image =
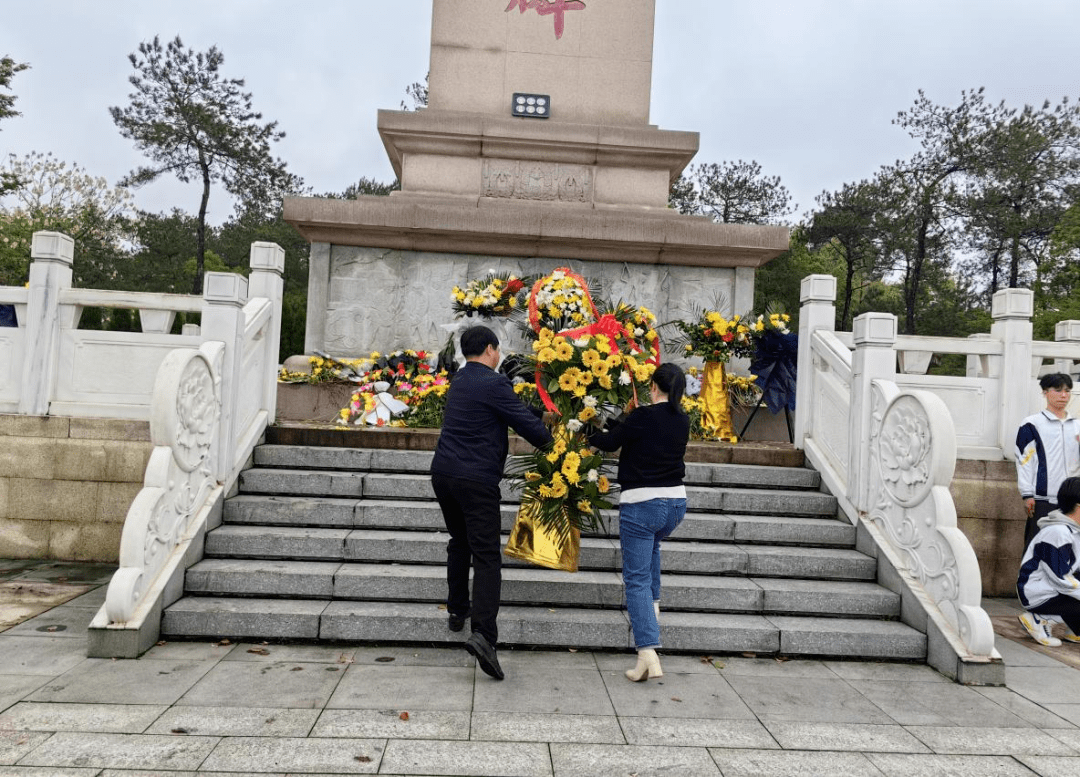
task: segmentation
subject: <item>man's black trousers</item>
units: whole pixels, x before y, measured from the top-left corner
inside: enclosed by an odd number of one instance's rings
[[[432,474],[432,483],[450,538],[447,548],[448,613],[463,616],[471,611],[471,627],[495,647],[498,638],[497,621],[501,591],[501,543],[500,489],[497,484],[487,485],[477,481]],[[470,563],[473,570],[472,596],[470,609],[469,580]]]

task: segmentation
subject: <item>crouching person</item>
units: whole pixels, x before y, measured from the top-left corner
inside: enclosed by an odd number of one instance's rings
[[[1018,617],[1026,630],[1038,643],[1049,646],[1059,646],[1062,640],[1051,636],[1047,619],[1064,622],[1066,629],[1061,638],[1071,642],[1080,642],[1080,581],[1076,576],[1080,567],[1080,477],[1069,477],[1062,482],[1057,494],[1057,509],[1037,521],[1039,530],[1026,548],[1017,582],[1018,595],[1025,612]]]

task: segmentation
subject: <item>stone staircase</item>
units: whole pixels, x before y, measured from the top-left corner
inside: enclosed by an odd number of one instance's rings
[[[225,637],[248,639],[428,643],[462,641],[467,633],[449,633],[444,609],[446,532],[426,474],[432,455],[428,451],[267,444],[256,448],[253,467],[242,473],[239,494],[226,501],[222,525],[207,533],[204,558],[186,572],[185,596],[165,610],[161,631],[168,638]],[[665,545],[661,631],[665,652],[736,653],[926,660],[926,636],[898,622],[900,597],[875,583],[876,561],[854,549],[855,527],[837,518],[835,498],[819,491],[819,474],[806,468],[687,462],[688,516]],[[532,567],[506,558],[499,625],[501,645],[614,649],[632,647],[619,572],[618,515],[610,513],[605,532],[581,538],[580,571],[574,574]],[[503,529],[508,534],[516,513],[516,495],[504,488]]]

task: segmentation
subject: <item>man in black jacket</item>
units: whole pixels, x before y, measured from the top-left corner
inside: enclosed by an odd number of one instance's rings
[[[467,363],[453,376],[447,398],[442,429],[431,466],[432,483],[450,538],[447,548],[448,611],[450,631],[460,631],[470,614],[469,569],[473,567],[473,592],[471,604],[472,633],[465,645],[485,673],[500,680],[505,677],[496,656],[497,624],[501,587],[501,546],[500,485],[508,449],[508,426],[538,448],[549,445],[553,440],[538,411],[530,410],[516,395],[507,377],[495,371],[500,359],[498,338],[488,327],[474,326],[461,333],[461,351]]]

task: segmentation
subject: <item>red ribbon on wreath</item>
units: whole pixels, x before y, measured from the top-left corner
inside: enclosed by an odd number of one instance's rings
[[[607,313],[593,323],[579,328],[561,331],[557,335],[571,340],[586,336],[602,336],[607,339],[613,353],[620,353],[617,338],[622,334],[635,353],[641,350],[633,339],[633,333],[617,319],[615,315]],[[548,276],[544,276],[537,281],[529,295],[529,321],[534,331],[540,331],[539,313],[536,302],[536,296]],[[558,268],[555,272],[562,271],[568,277],[576,281],[591,312],[593,318],[597,320],[597,312],[586,283],[582,277],[567,268]],[[543,384],[539,362],[534,377],[537,393],[547,410],[559,414],[560,412]],[[653,342],[652,353],[647,362],[658,365],[660,358],[658,343]],[[635,405],[637,401],[636,387],[632,379],[631,384]]]

